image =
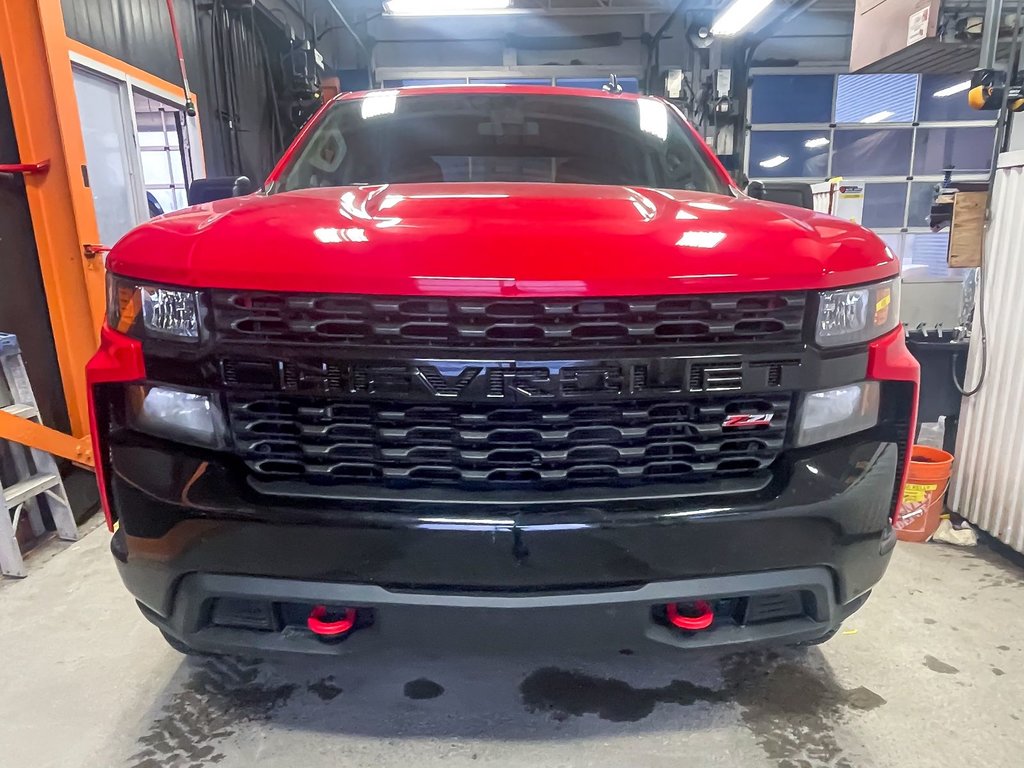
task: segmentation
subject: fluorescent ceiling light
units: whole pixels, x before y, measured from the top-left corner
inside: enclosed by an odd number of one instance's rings
[[[777,155],[759,163],[760,166],[766,168],[776,168],[789,160],[788,156]]]
[[[474,15],[498,12],[512,8],[512,0],[386,0],[383,5],[386,14],[400,16]]]
[[[865,117],[859,122],[866,123],[876,123],[881,122],[893,116],[894,112],[888,110],[884,110]]]
[[[941,98],[946,97],[969,90],[972,81],[968,80],[934,92],[932,96]]]
[[[717,36],[734,36],[744,29],[771,5],[773,0],[734,0],[714,21],[711,27],[711,34]]]
[[[807,140],[803,145],[807,148],[816,148],[826,146],[830,144],[830,140],[826,137],[818,137]]]

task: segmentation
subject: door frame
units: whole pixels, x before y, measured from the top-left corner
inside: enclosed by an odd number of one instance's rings
[[[135,67],[75,41],[69,41],[69,57],[73,67],[85,70],[123,85],[122,102],[127,117],[126,126],[130,131],[134,149],[131,165],[134,192],[140,214],[139,223],[145,222],[148,218],[141,154],[138,142],[138,128],[134,104],[135,93],[151,98],[183,111],[185,107],[185,96],[182,88]],[[191,170],[191,179],[206,177],[205,160],[200,125],[199,98],[192,92],[191,99],[196,108],[196,115],[192,117],[185,115],[187,161]]]
[[[100,80],[117,88],[117,97],[120,105],[122,129],[125,137],[126,171],[134,209],[133,226],[137,226],[148,219],[144,185],[142,177],[141,157],[138,142],[138,130],[130,87],[126,81],[113,77],[106,73],[72,61],[72,75],[73,81],[78,73]],[[114,243],[101,243],[109,248]],[[85,115],[81,113],[80,122]]]

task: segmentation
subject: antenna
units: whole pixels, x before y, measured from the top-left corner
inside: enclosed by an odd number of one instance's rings
[[[614,73],[609,75],[609,81],[602,86],[602,90],[605,92],[618,94],[623,92],[622,86],[619,84],[617,76]]]

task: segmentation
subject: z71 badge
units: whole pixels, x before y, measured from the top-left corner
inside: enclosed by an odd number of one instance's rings
[[[731,415],[726,417],[722,424],[723,428],[737,428],[767,426],[771,424],[774,415],[768,412],[763,414],[747,414]]]

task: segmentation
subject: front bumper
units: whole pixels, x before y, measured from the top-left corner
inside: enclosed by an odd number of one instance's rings
[[[809,640],[829,634],[859,605],[883,574],[896,541],[889,522],[900,488],[907,440],[914,417],[918,371],[899,330],[867,346],[867,361],[836,384],[867,377],[898,388],[900,394],[877,428],[831,443],[783,453],[768,485],[749,492],[571,502],[551,496],[536,504],[499,503],[482,494],[461,505],[444,501],[374,498],[335,500],[266,494],[244,481],[244,473],[218,455],[135,435],[125,441],[109,433],[110,416],[103,388],[146,379],[140,343],[104,329],[104,345],[89,368],[97,470],[109,521],[120,524],[111,545],[123,579],[148,618],[168,633],[200,650],[238,652],[246,649],[353,650],[384,635],[413,639],[432,629],[454,648],[456,629],[467,626],[470,648],[479,649],[483,628],[494,627],[485,647],[497,647],[518,628],[530,627],[528,642],[554,630],[553,642],[564,648],[576,634],[583,643],[619,636],[689,646]],[[682,634],[659,624],[658,606],[692,598],[751,600],[798,593],[803,612],[760,624],[720,621],[700,634]],[[372,608],[372,623],[339,646],[323,646],[294,618],[297,610],[321,603]],[[274,626],[260,630],[214,624],[216,602],[229,597],[267,605]]]
[[[793,463],[788,483],[770,498],[711,498],[650,502],[647,507],[542,509],[516,513],[479,506],[473,518],[448,516],[416,506],[345,513],[313,508],[237,505],[230,511],[197,508],[206,483],[223,491],[223,480],[210,465],[153,449],[134,449],[129,456],[114,452],[112,487],[122,523],[111,545],[124,581],[152,622],[195,648],[209,651],[274,650],[348,652],[384,634],[409,639],[424,631],[451,632],[454,626],[472,627],[472,636],[497,628],[557,625],[563,643],[579,631],[584,642],[601,635],[623,642],[646,640],[690,647],[807,640],[826,635],[857,607],[885,570],[895,539],[888,521],[899,464],[896,443],[862,439],[844,441]],[[211,606],[219,598],[239,598],[278,607],[323,604],[373,608],[373,627],[356,632],[343,646],[324,646],[298,622],[276,622],[272,632],[211,624]],[[698,634],[680,633],[657,622],[657,606],[692,599],[749,598],[799,592],[806,608],[800,615],[755,625],[721,622]],[[131,477],[138,470],[152,478],[161,461],[166,477],[197,475],[187,490],[188,506],[138,490]],[[466,620],[437,619],[439,608],[451,609]]]
[[[521,648],[528,644],[567,649],[599,646],[635,648],[648,642],[693,649],[710,647],[814,641],[831,633],[868,598],[866,593],[843,605],[835,603],[832,575],[826,567],[653,583],[634,589],[513,596],[394,592],[374,585],[343,584],[192,573],[181,580],[171,616],[162,616],[140,604],[143,614],[165,633],[201,652],[234,654],[265,651],[319,654],[352,653],[380,645],[382,639],[419,650],[439,642],[446,650],[489,651]],[[321,639],[298,623],[279,621],[269,629],[258,630],[219,625],[210,621],[212,603],[224,600],[274,606],[339,605],[372,610],[372,622],[366,622],[341,644]],[[741,625],[720,615],[709,629],[698,632],[681,632],[656,619],[658,607],[670,602],[748,599],[772,600],[794,593],[806,604],[802,615]]]

